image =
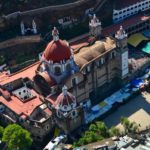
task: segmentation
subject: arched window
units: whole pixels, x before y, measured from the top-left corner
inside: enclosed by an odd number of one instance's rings
[[[74,118],[78,116],[76,115],[78,115],[76,110],[73,110],[71,114],[71,118],[73,119]]]
[[[57,117],[60,118],[61,118],[61,114],[57,109]]]
[[[66,66],[66,70],[69,71],[71,70],[71,66],[69,62]]]
[[[54,69],[55,76],[56,75],[60,75],[61,73],[61,68],[58,66],[57,65]]]

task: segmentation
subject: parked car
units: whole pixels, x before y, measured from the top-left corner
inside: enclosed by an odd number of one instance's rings
[[[56,146],[60,144],[60,143],[65,141],[67,137],[66,135],[60,135],[60,136],[55,138],[48,143],[43,150],[53,150],[57,147]]]

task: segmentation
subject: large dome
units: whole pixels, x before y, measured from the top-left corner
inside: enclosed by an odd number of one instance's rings
[[[55,62],[59,62],[63,60],[67,60],[69,59],[71,55],[71,51],[70,48],[65,41],[60,40],[56,41],[54,41],[54,40],[50,42],[47,46],[45,50],[43,55],[46,60],[48,61],[52,60],[51,61]]]

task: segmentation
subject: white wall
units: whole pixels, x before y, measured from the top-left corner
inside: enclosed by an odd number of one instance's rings
[[[144,0],[141,2],[139,2],[133,5],[131,5],[128,7],[126,7],[120,10],[115,10],[114,8],[113,13],[113,19],[114,23],[118,22],[124,19],[137,13],[140,11],[144,11],[150,9],[150,0]]]
[[[122,71],[122,77],[128,74],[128,51],[127,51],[123,53],[122,56],[122,69],[121,67]]]
[[[23,87],[21,88],[14,91],[13,90],[13,94],[17,96],[19,98],[23,100],[26,98],[24,97],[32,98],[33,96],[33,95],[30,90],[30,89],[27,88],[27,87]]]

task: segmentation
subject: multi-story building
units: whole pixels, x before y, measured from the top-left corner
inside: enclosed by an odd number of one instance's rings
[[[122,81],[128,77],[128,58],[127,35],[121,26],[115,36],[115,38],[111,37],[100,39],[101,35],[101,24],[95,15],[89,22],[90,28],[90,33],[94,36],[93,41],[89,40],[86,45],[81,44],[82,38],[80,41],[81,47],[76,49],[75,49],[66,41],[59,39],[59,33],[55,26],[52,32],[53,39],[47,46],[41,57],[39,62],[14,74],[10,75],[4,74],[5,73],[0,74],[0,107],[1,112],[0,116],[8,123],[10,122],[19,123],[30,131],[36,140],[42,140],[45,135],[50,132],[55,124],[67,134],[79,127],[84,123],[84,112],[83,103],[89,101],[89,96],[92,91],[96,94],[97,88],[101,87],[106,84],[111,85],[113,79],[116,78]],[[76,45],[78,43],[79,41],[76,41]]]
[[[139,12],[148,10],[150,7],[150,0],[127,0],[123,1],[119,0],[116,0],[115,7],[113,11],[113,20],[115,23],[120,21],[133,15],[139,13]]]
[[[21,77],[23,78],[18,78],[1,86],[0,89],[0,116],[1,120],[7,124],[13,123],[17,123],[21,125],[30,131],[34,139],[39,141],[43,140],[43,137],[49,133],[53,126],[52,117],[52,113],[48,108],[43,99],[36,91],[34,88],[33,83],[28,77],[25,78]]]

